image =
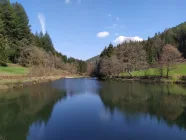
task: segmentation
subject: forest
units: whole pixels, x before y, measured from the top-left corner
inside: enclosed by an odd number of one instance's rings
[[[32,67],[39,71],[44,70],[45,73],[46,70],[51,68],[64,70],[76,74],[81,74],[85,73],[89,75],[100,76],[120,75],[122,73],[127,73],[128,76],[132,76],[131,72],[141,70],[147,70],[151,68],[158,68],[158,75],[163,76],[169,77],[170,71],[179,63],[184,63],[186,56],[186,22],[182,23],[175,27],[166,29],[162,32],[155,33],[154,37],[148,37],[148,39],[141,42],[137,42],[127,41],[122,43],[115,46],[111,43],[102,51],[100,55],[86,61],[76,59],[72,57],[68,57],[60,52],[56,51],[51,38],[48,32],[44,33],[40,32],[32,33],[31,30],[31,26],[29,23],[29,18],[23,6],[19,2],[12,3],[8,0],[0,0],[0,66],[7,66],[8,63],[18,64],[24,67]]]
[[[32,33],[31,30],[31,26],[29,23],[29,18],[23,6],[19,2],[12,3],[8,0],[0,0],[0,66],[7,66],[7,63],[19,64],[25,67],[31,67],[40,68],[39,70],[45,69],[45,71],[52,68],[64,70],[75,74],[80,73],[86,73],[86,62],[81,60],[76,59],[72,57],[68,57],[61,53],[56,51],[50,36],[48,32],[44,33],[40,32]]]
[[[186,21],[177,26],[172,28],[166,29],[161,33],[160,32],[156,33],[153,37],[148,37],[148,39],[141,42],[137,42],[127,41],[122,43],[115,46],[111,43],[102,51],[100,55],[87,60],[88,64],[88,72],[93,75],[102,76],[107,76],[118,75],[122,73],[127,73],[128,76],[132,76],[131,72],[135,71],[144,70],[149,70],[150,68],[154,68],[158,71],[156,76],[164,76],[169,77],[169,72],[173,69],[179,64],[184,64],[186,56]]]

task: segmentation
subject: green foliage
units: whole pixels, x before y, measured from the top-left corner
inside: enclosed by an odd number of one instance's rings
[[[78,65],[78,72],[83,73],[85,73],[87,69],[87,63],[85,61],[79,60],[78,63],[79,67]]]
[[[0,0],[0,7],[1,19],[3,23],[3,29],[2,34],[5,39],[6,37],[7,43],[8,47],[9,45],[9,50],[7,54],[10,61],[16,63],[18,58],[20,55],[20,51],[21,47],[26,46],[31,43],[30,33],[30,27],[28,24],[28,18],[26,13],[24,9],[21,4],[15,3],[16,4],[11,4],[9,0]],[[1,21],[0,23],[1,25]]]
[[[4,27],[3,29],[4,25],[1,17],[2,15],[0,12],[0,65],[6,65],[7,55],[6,57],[5,50],[5,46],[4,37],[3,39]]]
[[[74,63],[76,61],[75,58],[71,57],[69,58],[68,59],[68,63]]]
[[[67,56],[62,54],[63,53],[56,52],[57,57],[59,57],[60,58],[62,62],[67,63],[68,59]]]
[[[23,67],[19,66],[15,66],[1,67],[0,65],[0,75],[21,75],[29,73],[28,72],[28,68]]]
[[[21,4],[16,2],[17,3],[13,3],[12,6],[16,16],[16,35],[18,40],[27,39],[27,43],[30,44],[31,42],[31,35],[29,21],[28,17],[24,8]]]
[[[107,50],[106,54],[109,58],[110,57],[112,56],[114,52],[114,48],[112,44],[110,43]]]
[[[77,68],[77,72],[80,73],[85,73],[87,69],[87,65],[86,61],[79,60],[72,57],[71,57],[69,58],[68,58],[67,62],[70,63],[74,63],[75,64]]]
[[[46,52],[50,52],[54,53],[55,51],[52,41],[48,33],[47,33],[43,36],[42,40],[42,44],[45,51],[46,49]]]
[[[125,42],[114,47],[111,43],[107,48],[106,46],[102,52],[101,52],[100,56],[95,56],[97,57],[87,60],[87,62],[88,62],[95,65],[95,70],[96,72],[98,68],[98,74],[99,72],[99,68],[100,70],[102,65],[102,68],[105,64],[105,71],[108,67],[111,68],[116,67],[117,62],[118,60],[122,68],[116,68],[118,72],[119,71],[126,71],[126,67],[129,67],[128,71],[132,71],[141,69],[145,69],[144,68],[143,66],[147,67],[151,67],[161,63],[161,58],[163,51],[164,46],[168,45],[178,48],[175,50],[179,50],[183,57],[186,58],[186,22],[183,23],[175,27],[168,29],[161,33],[159,32],[154,35],[155,36],[151,38],[149,37],[148,39],[141,42]],[[143,62],[147,62],[149,64],[139,66],[131,69],[130,67],[138,61],[139,58],[139,61],[142,57],[143,58]],[[145,52],[144,54],[138,55],[140,53],[136,53],[136,46],[142,46],[141,49],[146,51]],[[124,46],[128,46],[133,47],[127,51],[127,47],[121,47]],[[111,57],[117,55],[117,58],[114,58],[114,60],[110,59]],[[175,57],[176,53],[172,53],[172,57]],[[106,62],[103,66],[101,62]],[[167,54],[170,53],[167,49]],[[169,64],[170,64],[174,62],[170,61]],[[167,65],[166,62],[162,65]],[[110,65],[111,63],[115,65],[111,66]],[[146,57],[146,60],[144,60],[144,57]],[[107,61],[103,61],[104,58]],[[127,65],[122,65],[125,63]],[[113,74],[111,71],[111,75]],[[140,52],[140,50],[137,51]]]
[[[157,61],[158,61],[162,51],[162,49],[165,44],[161,38],[160,39],[160,35],[154,34],[156,35],[152,38],[148,38],[148,40],[143,42],[142,43],[146,52],[147,56],[147,61],[149,64],[153,64]]]
[[[186,22],[184,22],[177,26],[164,31],[162,34],[160,34],[161,39],[167,44],[170,44],[177,47],[183,55],[185,59],[186,57]]]
[[[9,38],[10,40],[15,38],[16,26],[16,17],[12,7],[9,0],[0,0],[0,8],[1,18],[3,22],[4,26],[4,28],[3,26],[5,32],[4,32],[3,36],[5,36]]]
[[[52,40],[50,36],[47,31],[44,35],[42,32],[38,33],[36,31],[36,34],[31,33],[29,22],[29,19],[25,10],[23,6],[19,3],[18,2],[12,3],[11,4],[9,0],[0,0],[0,64],[5,66],[7,62],[17,63],[23,65],[21,66],[26,66],[41,65],[45,67],[55,68],[69,70],[74,69],[74,72],[85,73],[86,69],[85,61],[77,60],[79,59],[69,58],[68,60],[67,56],[60,53],[56,51],[52,42]]]
[[[55,51],[51,38],[48,33],[43,34],[41,31],[39,34],[36,32],[35,37],[35,45],[39,47],[44,49],[46,52],[50,52],[54,54],[55,52]]]
[[[7,57],[5,51],[5,49],[1,44],[0,42],[0,66],[6,66],[7,61]]]
[[[186,22],[183,23],[175,27],[168,29],[161,33],[156,33],[154,37],[148,39],[142,42],[138,42],[138,44],[141,44],[144,48],[146,52],[147,56],[147,61],[150,65],[153,64],[158,61],[160,56],[162,52],[162,49],[164,45],[169,44],[174,46],[178,48],[178,50],[182,53],[184,58],[186,58]],[[105,48],[100,55],[100,57],[109,56],[113,53],[108,53],[114,51],[107,51],[109,50],[106,46]],[[120,44],[115,47],[118,48],[121,46]]]
[[[64,63],[68,63],[67,62],[68,59],[66,55],[62,55],[62,60]]]
[[[39,33],[37,31],[34,35],[33,33],[32,39],[33,37],[33,45],[38,47],[41,48],[42,48],[41,39],[41,38],[43,35],[41,31],[40,35],[41,34],[40,36]]]
[[[100,57],[104,57],[106,54],[107,48],[106,46],[102,52],[101,51]]]
[[[2,18],[2,14],[0,12],[0,37],[1,35],[1,38],[4,33],[4,24]]]
[[[101,54],[100,53],[100,57],[106,57],[104,56],[111,57],[114,53],[114,46],[110,43],[108,47],[109,48],[105,47],[105,48]]]
[[[185,24],[181,24],[179,27],[179,32],[177,36],[178,44],[178,48],[180,51],[181,52],[182,52],[184,57],[186,58],[186,22]]]
[[[150,69],[135,71],[131,72],[132,76],[160,76],[160,74],[158,68],[148,68]],[[177,65],[176,65],[175,69],[171,70],[169,75],[172,77],[179,76],[186,76],[186,64],[179,64]],[[128,73],[124,72],[119,75],[123,76],[129,76]],[[166,69],[164,66],[163,71],[163,76],[166,76]]]
[[[6,66],[6,64],[8,60],[8,49],[6,40],[2,37],[0,39],[0,65],[2,66]]]

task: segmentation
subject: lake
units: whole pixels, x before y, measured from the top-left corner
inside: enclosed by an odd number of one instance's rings
[[[102,81],[100,81],[94,78],[82,78],[78,79],[62,79],[51,82],[25,87],[21,89],[13,89],[6,91],[0,91],[0,138],[3,137],[7,140],[186,140],[186,86],[176,85],[152,84],[148,84],[137,82]]]

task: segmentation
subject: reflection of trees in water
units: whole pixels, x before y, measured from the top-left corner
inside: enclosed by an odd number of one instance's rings
[[[5,93],[0,93],[0,130],[1,134],[5,135],[8,140],[14,139],[25,140],[29,129],[29,127],[33,122],[38,121],[42,122],[47,123],[49,119],[54,106],[64,95],[65,97],[65,93],[59,90],[54,89],[49,82],[46,84],[36,85],[28,87],[23,89],[19,89],[14,91],[9,91]]]
[[[175,124],[179,126],[181,128],[186,128],[186,119],[185,121],[186,114],[186,110],[183,108],[186,107],[186,96],[182,94],[186,93],[186,88],[177,85],[173,85],[147,84],[136,82],[123,82],[109,81],[105,81],[107,82],[102,82],[102,87],[100,90],[100,96],[105,105],[106,106],[112,110],[116,109],[117,108],[124,111],[125,115],[125,117],[129,119],[136,120],[140,117],[140,114],[146,114],[149,116],[156,117],[159,121],[163,120],[170,126],[174,125]]]

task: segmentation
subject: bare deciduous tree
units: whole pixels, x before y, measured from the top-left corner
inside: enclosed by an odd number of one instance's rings
[[[132,43],[126,43],[118,47],[116,53],[120,61],[121,67],[122,67],[122,71],[128,72],[130,76],[133,76],[129,73],[132,71],[136,70],[143,69],[147,66],[146,57],[146,53],[144,49],[143,50],[143,46],[138,43],[133,42],[135,43],[130,42]]]
[[[111,70],[110,58],[109,57],[105,57],[101,59],[100,62],[100,67],[99,74],[103,76],[111,75],[111,73],[110,68]]]
[[[106,57],[102,58],[102,60],[100,62],[100,74],[104,76],[118,75],[120,73],[121,69],[120,61],[119,60],[115,54],[110,57]]]
[[[92,63],[93,62],[89,62],[88,61],[87,66],[86,74],[91,76],[95,76],[96,74],[96,64]]]
[[[169,77],[169,73],[171,69],[175,67],[175,64],[181,60],[181,54],[176,47],[175,47],[171,45],[168,44],[163,47],[162,54],[160,56],[160,64],[164,65],[166,68],[166,76]]]

